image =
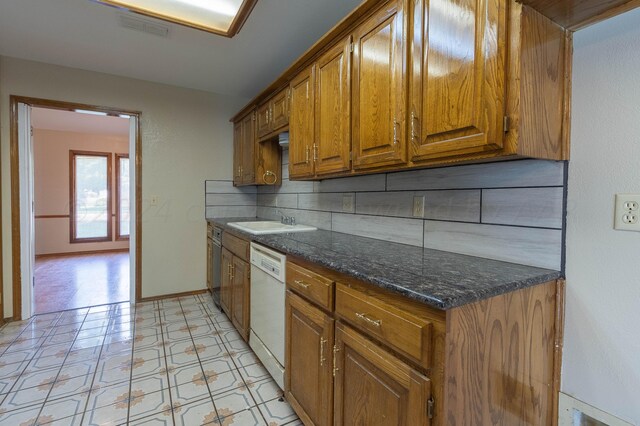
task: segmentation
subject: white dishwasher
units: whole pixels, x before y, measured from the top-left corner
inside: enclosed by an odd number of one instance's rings
[[[263,246],[251,243],[251,257],[250,332],[249,344],[279,386],[284,388],[285,304],[285,276],[286,256]]]

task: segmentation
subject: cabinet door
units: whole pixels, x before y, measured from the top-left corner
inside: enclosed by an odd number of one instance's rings
[[[232,306],[232,287],[231,270],[233,262],[233,254],[223,247],[222,249],[221,264],[221,274],[220,297],[220,302],[222,310],[226,313],[230,320],[232,318],[232,314],[231,310]]]
[[[334,320],[310,303],[297,296],[291,292],[287,290],[286,303],[286,322],[285,329],[286,333],[285,354],[285,393],[288,400],[306,425],[320,426],[324,425],[328,426],[332,424],[333,411],[332,402],[333,391],[332,372],[332,352],[334,328]]]
[[[242,145],[242,184],[246,185],[249,184],[255,184],[256,176],[256,170],[255,147],[256,145],[255,114],[248,114],[242,121],[243,130],[242,131],[243,140]]]
[[[291,98],[290,107],[289,136],[290,140],[289,145],[289,170],[291,178],[306,177],[312,176],[314,173],[312,154],[312,148],[314,141],[314,68],[310,67],[300,73],[292,80],[290,88]]]
[[[249,335],[250,299],[250,268],[248,263],[235,256],[233,257],[232,278],[232,322],[238,331],[247,342]]]
[[[414,11],[410,99],[411,161],[420,161],[441,157],[498,149],[503,146],[505,103],[506,12],[508,8],[505,0],[416,0]]]
[[[207,287],[211,292],[213,288],[213,241],[207,237],[207,271],[206,275]]]
[[[357,28],[354,34],[353,75],[353,164],[355,169],[370,168],[405,163],[407,155],[405,132],[404,106],[406,83],[404,70],[407,56],[405,30],[405,8],[403,0],[395,0],[389,2],[371,17]]]
[[[242,185],[242,154],[243,136],[242,132],[243,128],[242,121],[240,121],[234,124],[234,142],[233,165],[233,181],[234,185]]]
[[[351,36],[335,46],[318,59],[316,66],[315,132],[315,139],[314,154],[316,175],[350,170],[351,135],[350,110],[351,88],[350,74],[351,68]]]
[[[273,97],[271,101],[271,131],[275,131],[287,126],[289,122],[289,90],[285,89],[280,92]]]
[[[335,360],[336,364],[335,385],[335,426],[350,425],[385,426],[390,425],[406,426],[413,425],[430,425],[430,420],[427,414],[427,403],[431,396],[430,381],[425,377],[357,332],[342,324],[337,324],[336,329]]]
[[[271,122],[270,118],[271,110],[271,102],[268,102],[257,108],[256,119],[257,134],[258,138],[260,138],[270,133],[271,131]]]

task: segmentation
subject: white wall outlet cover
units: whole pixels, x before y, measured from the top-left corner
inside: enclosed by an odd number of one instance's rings
[[[423,196],[414,196],[413,201],[413,206],[412,215],[413,217],[422,218],[424,217],[425,203],[425,197]]]
[[[639,231],[640,233],[640,194],[616,194],[615,199],[615,206],[614,229],[618,230]]]
[[[355,213],[355,200],[354,202],[355,195],[353,194],[344,194],[342,198],[342,208],[343,212],[351,213]]]

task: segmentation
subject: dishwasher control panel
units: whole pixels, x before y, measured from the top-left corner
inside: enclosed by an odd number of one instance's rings
[[[251,243],[251,252],[250,257],[252,266],[256,267],[270,275],[277,280],[284,283],[285,279],[286,256],[273,250],[255,243]]]

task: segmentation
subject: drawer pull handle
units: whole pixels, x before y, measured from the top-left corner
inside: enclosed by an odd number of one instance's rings
[[[310,284],[305,283],[304,281],[298,280],[294,280],[294,283],[306,289],[306,288],[310,287]]]
[[[328,341],[327,339],[321,338],[320,341],[320,364],[321,368],[323,366],[325,361],[326,361],[324,354],[324,346]]]
[[[367,314],[361,313],[355,313],[356,317],[363,320],[368,323],[376,327],[380,327],[381,325],[381,320],[374,320],[368,317]]]
[[[336,346],[338,345],[334,345],[333,348],[333,369],[332,373],[333,377],[335,377],[337,372],[339,369],[337,366],[337,351],[338,353],[340,349]]]

